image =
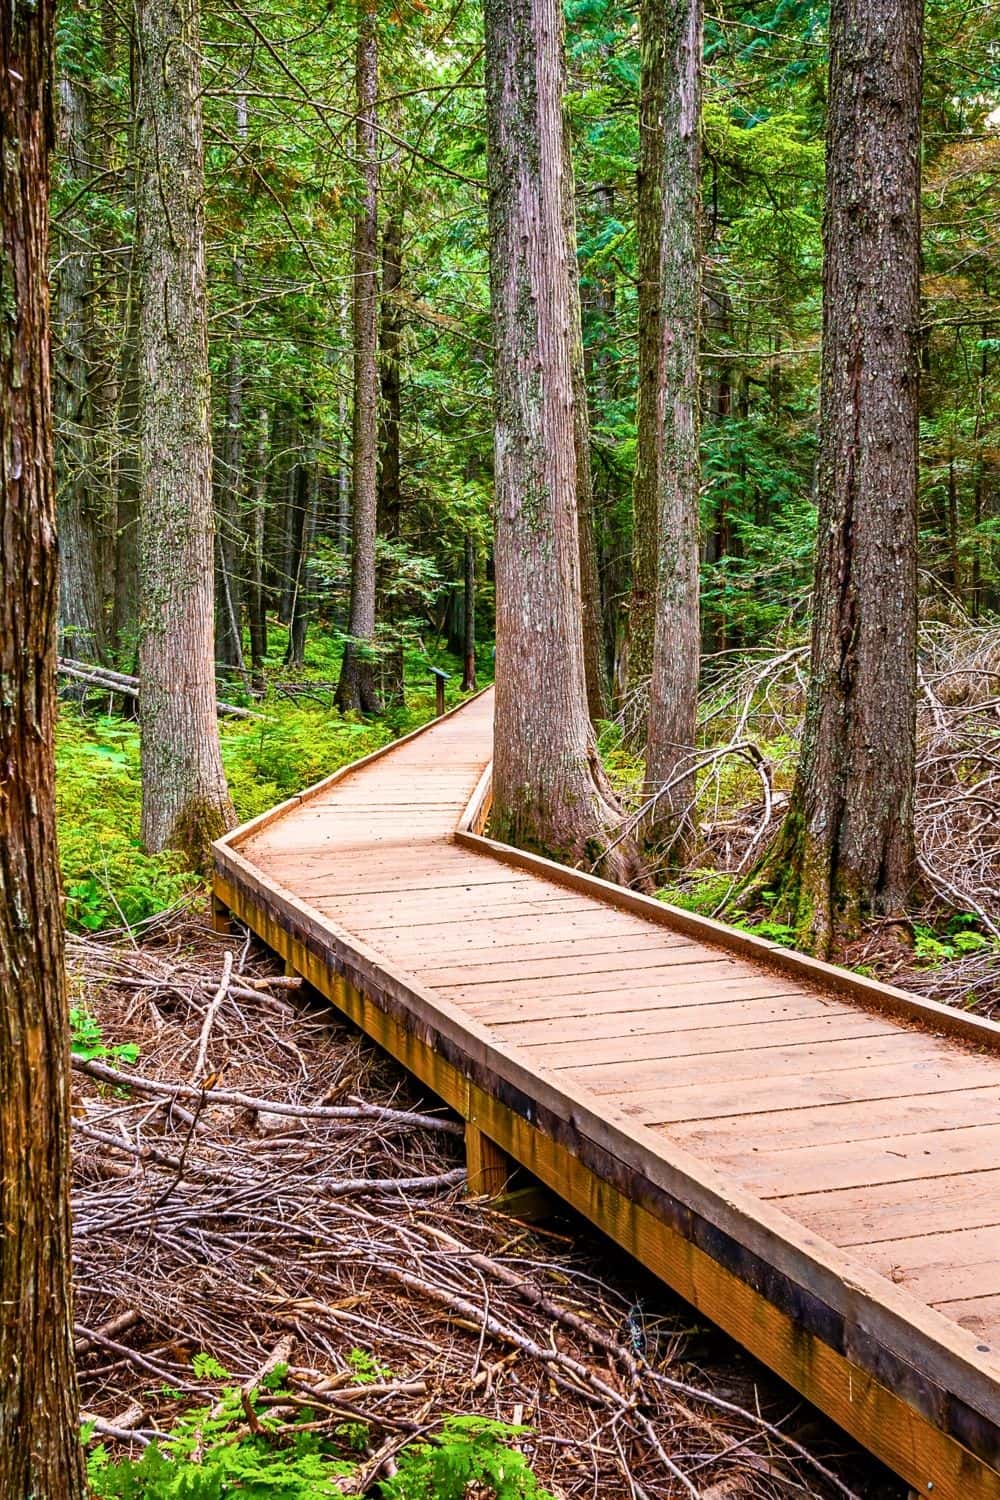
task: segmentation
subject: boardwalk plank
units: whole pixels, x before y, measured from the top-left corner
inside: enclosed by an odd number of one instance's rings
[[[1000,1221],[1000,1167],[995,1150],[981,1167],[969,1165],[956,1175],[935,1175],[931,1181],[921,1178],[778,1198],[782,1208],[840,1247],[863,1247],[910,1237],[987,1227]]]
[[[753,1152],[837,1143],[856,1145],[862,1157],[861,1143],[891,1135],[903,1142],[912,1134],[928,1130],[958,1128],[966,1124],[994,1125],[1000,1122],[1000,1085],[934,1093],[920,1092],[893,1098],[843,1102],[793,1109],[777,1108],[756,1114],[748,1149]],[[671,1125],[667,1132],[677,1142],[717,1159],[733,1142],[733,1125],[727,1121],[697,1121]]]
[[[594,1094],[623,1097],[657,1083],[666,1090],[694,1079],[735,1084],[755,1079],[776,1080],[789,1076],[821,1079],[823,1074],[855,1067],[862,1068],[881,1063],[891,1065],[915,1061],[930,1062],[937,1056],[932,1038],[896,1029],[887,1029],[863,1039],[830,1040],[822,1043],[745,1049],[701,1056],[696,1059],[675,1058],[623,1064],[575,1064],[564,1069],[556,1065],[552,1071],[567,1074]],[[940,1060],[948,1060],[946,1051]]]
[[[920,1179],[928,1181],[960,1171],[977,1172],[990,1167],[1000,1167],[1000,1125],[976,1125],[900,1136],[895,1129],[884,1137],[866,1141],[863,1152],[856,1149],[856,1143],[814,1144],[799,1148],[770,1150],[766,1159],[748,1164],[745,1152],[732,1154],[732,1165],[739,1161],[741,1178],[754,1191],[768,1197],[788,1197],[799,1194]],[[730,1165],[725,1157],[715,1157],[718,1164]]]

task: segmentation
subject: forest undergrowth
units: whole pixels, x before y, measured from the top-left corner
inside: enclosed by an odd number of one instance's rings
[[[202,887],[202,882],[176,853],[146,854],[140,838],[141,787],[139,721],[114,710],[123,702],[71,682],[61,703],[57,728],[56,779],[61,863],[68,929],[93,932],[140,923]],[[250,706],[255,717],[221,724],[222,757],[238,820],[244,822],[316,781],[426,722],[434,714],[435,696],[426,658],[415,651],[408,656],[406,704],[368,721],[338,713],[332,705],[341,651],[324,637],[310,643],[308,665],[291,673],[281,669],[281,635],[273,628],[275,652],[266,697],[254,701],[231,682],[225,691]],[[459,700],[460,665],[443,655],[433,661],[449,672],[445,701],[450,705]]]
[[[962,620],[925,622],[921,628],[918,679],[915,830],[919,875],[905,919],[870,923],[861,938],[836,955],[840,963],[990,1017],[1000,1006],[1000,829],[997,812],[1000,783],[1000,629]],[[676,850],[661,868],[657,882],[664,900],[708,915],[725,917],[777,942],[792,945],[795,934],[770,910],[767,896],[749,913],[738,909],[739,890],[779,828],[793,784],[807,683],[808,645],[800,642],[776,649],[722,653],[706,661],[699,710],[699,746],[677,777],[697,769],[697,798],[690,811],[696,832],[678,864]],[[615,723],[606,727],[601,745],[629,809],[625,830],[637,829],[650,804],[642,785],[641,761],[629,752],[632,704],[627,703]]]
[[[626,1500],[683,1495],[719,1500],[901,1495],[862,1454],[721,1336],[699,1327],[689,1309],[574,1219],[533,1228],[466,1197],[460,1127],[386,1059],[243,934],[215,935],[191,902],[135,931],[69,937],[74,1034],[74,1198],[77,1346],[93,1494],[102,1500],[248,1493],[304,1500],[343,1494],[398,1500]]]

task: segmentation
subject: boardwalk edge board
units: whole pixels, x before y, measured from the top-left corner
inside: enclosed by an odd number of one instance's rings
[[[899,1019],[916,1021],[925,1030],[961,1038],[986,1050],[1000,1052],[1000,1022],[967,1013],[784,947],[770,940],[609,882],[597,876],[490,839],[482,832],[489,816],[491,767],[487,767],[455,833],[456,844],[492,857],[505,864],[533,872],[546,879],[642,917],[680,935],[693,937],[710,946],[754,961],[769,970],[791,976],[814,987],[835,991],[840,999],[855,1000]]]
[[[215,896],[452,1106],[751,1350],[926,1494],[1000,1497],[1000,1383],[980,1362],[997,1352],[957,1325],[667,1140],[585,1095],[535,1070],[476,1021],[427,989],[252,865],[235,847],[283,811],[300,805],[335,781],[398,749],[397,740],[217,842]],[[489,768],[485,770],[454,837],[485,855],[536,870],[550,880],[570,875],[598,899],[640,910],[673,930],[690,931],[689,915],[482,837],[489,797]],[[728,942],[729,930],[706,919],[693,919],[697,935],[721,947],[784,969],[783,951],[763,940]],[[937,1006],[875,984],[880,999],[905,1002],[905,1015],[941,1030]],[[793,972],[820,984],[846,972],[802,959]],[[978,1024],[975,1039],[995,1050],[1000,1027]],[[768,1318],[777,1315],[793,1341],[780,1351]],[[750,1296],[742,1325],[728,1305]],[[856,998],[878,1004],[866,980]],[[927,1441],[909,1430],[914,1413]],[[657,1232],[664,1246],[650,1248]]]

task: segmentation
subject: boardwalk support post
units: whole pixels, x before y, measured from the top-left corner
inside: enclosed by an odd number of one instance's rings
[[[483,1133],[476,1125],[470,1121],[465,1124],[465,1140],[467,1171],[467,1191],[472,1196],[484,1196],[495,1200],[502,1195],[510,1180],[516,1167],[514,1160]]]
[[[537,1222],[551,1217],[555,1209],[554,1199],[544,1186],[523,1169],[517,1161],[488,1137],[470,1120],[465,1125],[468,1195],[488,1198],[492,1209],[527,1222]]]
[[[232,933],[232,923],[229,909],[214,892],[211,898],[211,928],[216,933],[226,935]]]

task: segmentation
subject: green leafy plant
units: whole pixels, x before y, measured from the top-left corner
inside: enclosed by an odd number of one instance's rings
[[[64,706],[59,717],[56,745],[56,790],[60,851],[67,920],[70,929],[94,932],[125,924],[133,925],[178,901],[200,883],[173,853],[150,855],[143,852],[139,834],[141,794],[137,727],[106,715],[90,721],[68,706]]]
[[[794,928],[780,922],[769,920],[765,920],[751,926],[747,926],[746,930],[754,935],[759,936],[786,947],[794,947],[796,942],[796,933]]]
[[[71,1046],[73,1055],[86,1059],[114,1058],[133,1064],[138,1058],[140,1048],[134,1043],[106,1045],[99,1023],[86,1009],[80,1006],[72,1006],[69,1011]]]
[[[342,1500],[344,1488],[340,1481],[354,1473],[355,1464],[342,1459],[322,1437],[312,1431],[280,1432],[281,1420],[268,1411],[259,1400],[252,1401],[255,1431],[247,1433],[247,1415],[240,1390],[227,1389],[216,1405],[185,1414],[168,1439],[151,1444],[139,1459],[113,1460],[103,1445],[88,1454],[88,1480],[94,1500],[220,1500],[237,1495],[249,1500]],[[311,1412],[301,1412],[303,1427],[311,1420]],[[208,1355],[212,1369],[220,1368]]]
[[[937,932],[931,927],[918,924],[914,926],[914,954],[918,962],[928,965],[944,962],[991,947],[991,940],[982,933],[970,927],[969,923],[977,919],[969,913],[958,913],[949,920],[943,932]]]
[[[379,1361],[367,1351],[359,1348],[353,1348],[348,1355],[348,1362],[355,1375],[356,1380],[359,1385],[372,1384],[391,1378],[391,1370]]]
[[[713,870],[697,870],[686,876],[683,882],[660,889],[657,893],[658,899],[673,906],[702,915],[712,915],[733,891],[734,879],[729,873]]]
[[[381,1485],[384,1500],[463,1500],[473,1487],[479,1486],[498,1500],[552,1500],[551,1493],[543,1490],[523,1454],[510,1444],[530,1433],[528,1428],[509,1425],[471,1416],[453,1416],[445,1420],[440,1438],[434,1443],[419,1442],[409,1446],[400,1454],[397,1474]]]

